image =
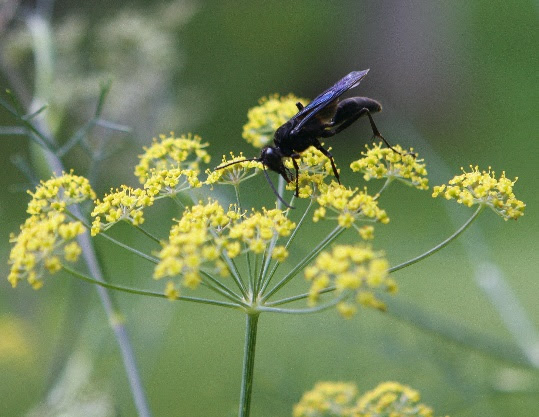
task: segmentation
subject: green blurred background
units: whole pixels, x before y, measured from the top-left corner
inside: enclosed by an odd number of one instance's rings
[[[45,94],[50,105],[47,116],[62,141],[92,116],[101,81],[113,80],[103,117],[134,128],[128,136],[97,129],[90,138],[115,154],[101,164],[93,185],[100,195],[121,183],[136,185],[132,171],[142,147],[159,133],[192,131],[210,143],[214,163],[231,150],[255,156],[258,152],[240,138],[247,111],[262,96],[277,92],[312,98],[350,71],[371,68],[356,93],[381,100],[385,110],[374,118],[388,141],[413,148],[426,160],[431,185],[441,184],[471,164],[519,178],[514,193],[527,204],[526,215],[517,222],[506,222],[487,210],[459,241],[429,259],[393,275],[401,289],[387,315],[363,310],[353,319],[345,322],[333,311],[307,316],[263,315],[259,324],[252,416],[287,416],[304,391],[320,380],[355,381],[362,392],[390,379],[415,387],[440,416],[539,416],[539,313],[537,181],[539,117],[539,3],[528,1],[379,2],[357,1],[108,2],[102,0],[90,2],[56,1],[51,13],[55,54],[54,82]],[[93,287],[60,275],[49,279],[38,293],[23,285],[12,291],[6,279],[0,282],[0,416],[53,415],[44,403],[93,401],[91,410],[67,415],[135,415],[118,349]],[[236,312],[119,294],[117,298],[124,312],[154,416],[232,416],[237,411],[245,318]],[[447,237],[472,214],[470,209],[395,185],[382,200],[392,223],[377,228],[375,246],[385,250],[393,266],[419,254]],[[16,156],[28,159],[40,176],[47,176],[26,138],[5,135],[0,143],[2,162],[0,213],[0,272],[7,277],[8,238],[25,219],[27,179],[11,163]],[[1,6],[1,87],[15,90],[25,102],[34,92],[34,67],[27,27],[22,22],[34,7],[22,3],[11,20],[8,6]],[[151,266],[100,240],[97,246],[109,279],[120,284],[157,289],[161,286],[151,280]],[[370,139],[369,125],[364,119],[330,141],[345,184],[352,185],[359,182],[346,168]],[[247,205],[272,205],[269,189],[261,175],[242,188]],[[170,204],[151,209],[146,227],[164,237],[176,213]],[[485,336],[481,341],[501,351],[497,358],[470,348],[461,326]],[[302,233],[295,253],[299,257],[329,230],[322,227]],[[150,252],[147,240],[119,225],[114,235]],[[66,166],[82,174],[90,166],[82,153],[72,152],[66,156]],[[299,276],[293,288],[301,292],[308,287]],[[0,109],[1,126],[15,123]],[[427,328],[443,328],[451,339]],[[535,351],[535,368],[525,363]]]

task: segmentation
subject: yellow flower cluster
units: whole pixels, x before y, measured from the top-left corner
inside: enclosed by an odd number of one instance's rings
[[[69,262],[76,262],[81,252],[81,248],[75,240],[78,235],[84,233],[85,229],[82,223],[78,221],[68,221],[68,216],[64,213],[69,205],[81,203],[87,199],[95,199],[95,194],[86,178],[75,175],[71,171],[60,176],[54,176],[49,180],[41,182],[34,192],[29,192],[32,198],[28,205],[27,212],[31,215],[20,228],[20,234],[10,234],[10,241],[13,245],[10,254],[9,261],[11,267],[8,279],[14,288],[21,279],[26,279],[34,289],[39,289],[43,284],[42,278],[46,272],[53,274],[59,271],[62,267],[62,259]]]
[[[231,206],[227,212],[217,201],[210,201],[206,204],[199,204],[185,210],[181,219],[171,229],[168,242],[164,243],[162,249],[158,254],[159,262],[154,270],[154,279],[160,279],[166,277],[182,276],[182,285],[191,289],[195,289],[201,281],[201,267],[206,266],[211,268],[212,272],[216,272],[221,276],[227,276],[229,272],[225,263],[220,259],[225,241],[221,236],[225,230],[229,228],[231,223],[239,219],[241,215],[235,206]],[[165,294],[170,298],[177,298],[180,293],[178,286],[172,280],[167,283]]]
[[[379,143],[370,148],[366,144],[366,151],[362,152],[362,158],[351,163],[350,168],[355,172],[360,172],[364,174],[364,178],[367,182],[371,179],[381,179],[385,178],[391,181],[396,179],[406,184],[422,190],[428,189],[427,171],[422,159],[416,158],[413,153],[413,149],[406,151],[398,145],[393,146],[400,154],[386,147]]]
[[[304,393],[299,403],[294,405],[293,412],[293,417],[313,417],[352,416],[352,410],[357,399],[358,391],[357,387],[354,383],[336,382],[318,382],[312,390]]]
[[[91,214],[94,219],[91,230],[92,237],[96,235],[101,231],[106,230],[119,221],[124,220],[129,222],[136,226],[144,223],[143,210],[144,208],[152,205],[155,198],[143,189],[134,189],[123,184],[120,189],[113,190],[108,194],[106,194],[102,201],[96,199],[94,209]],[[101,220],[104,215],[104,222]]]
[[[379,385],[373,390],[369,391],[361,396],[352,415],[354,417],[383,416],[381,415],[396,417],[433,417],[433,410],[429,407],[419,402],[420,398],[419,392],[409,387],[396,382],[386,382]]]
[[[335,218],[328,216],[328,210],[336,214],[337,221],[341,227],[348,228],[355,225],[356,221],[368,221],[379,222],[386,225],[389,221],[389,218],[384,210],[379,208],[377,200],[365,191],[359,191],[357,188],[351,189],[334,182],[323,190],[317,201],[320,207],[314,211],[313,221],[317,223],[320,219],[329,218]],[[357,228],[364,239],[372,238],[372,227],[367,228]]]
[[[255,161],[243,161],[226,167],[221,169],[216,169],[212,171],[208,170],[206,171],[207,177],[205,184],[213,185],[217,183],[222,184],[227,184],[237,186],[243,181],[255,175],[259,170],[263,169],[263,165],[259,162]],[[245,159],[242,153],[236,157],[231,151],[230,156],[232,157],[228,161],[224,155],[220,165],[224,165],[236,161],[241,161]]]
[[[200,136],[190,134],[177,137],[171,131],[170,136],[160,135],[158,139],[154,138],[151,147],[144,147],[145,153],[139,156],[140,160],[139,164],[135,168],[135,174],[142,185],[151,175],[153,170],[159,171],[172,168],[189,169],[196,171],[198,173],[200,163],[210,163],[210,156],[204,148],[208,146],[207,142],[202,144]]]
[[[196,288],[201,281],[204,272],[215,273],[222,277],[229,275],[228,266],[221,259],[221,253],[233,259],[242,253],[242,244],[255,253],[263,253],[274,237],[285,236],[289,235],[295,224],[287,219],[281,210],[266,210],[262,212],[254,211],[248,216],[238,210],[237,206],[231,205],[227,211],[216,201],[210,201],[206,204],[201,203],[186,209],[181,219],[171,229],[168,242],[164,243],[162,248],[158,255],[160,260],[154,271],[154,279],[160,279],[166,277],[172,278],[178,275],[182,278],[181,285],[191,289]],[[274,246],[272,253],[272,257],[281,263],[286,258],[287,252],[284,246]],[[167,285],[165,293],[172,298],[179,296],[179,286],[172,279]]]
[[[505,172],[503,172],[500,178],[496,180],[494,171],[489,170],[480,172],[478,167],[471,167],[471,172],[465,172],[463,168],[463,174],[456,176],[449,181],[448,185],[434,186],[433,198],[442,195],[447,199],[455,199],[458,203],[463,204],[469,207],[476,204],[484,205],[489,207],[506,220],[511,219],[517,219],[524,214],[525,203],[515,198],[513,191],[513,186],[518,178],[512,181],[505,177]]]
[[[316,259],[314,265],[305,268],[305,278],[312,283],[309,293],[309,302],[314,305],[318,300],[320,294],[324,289],[335,286],[338,295],[345,292],[354,293],[356,302],[364,306],[384,310],[386,305],[375,297],[374,291],[383,291],[394,294],[397,290],[396,282],[388,277],[388,271],[389,265],[382,252],[374,252],[370,246],[360,245],[336,245],[331,252],[322,252]],[[344,318],[352,317],[356,310],[355,305],[344,301],[338,305],[338,310]]]
[[[391,417],[433,417],[433,411],[429,406],[419,403],[420,394],[409,387],[396,382],[388,382],[382,383],[373,390],[358,397],[357,387],[354,383],[332,382],[321,382],[316,384],[314,388],[303,395],[299,403],[294,406],[293,417],[380,417],[384,416]]]
[[[232,226],[228,235],[229,239],[240,241],[246,244],[251,251],[257,254],[263,253],[270,242],[274,237],[279,237],[288,236],[297,225],[288,219],[282,210],[277,209],[267,210],[264,207],[263,212],[254,211],[242,221]],[[284,246],[276,246],[273,251],[272,256],[280,262],[284,261],[289,254]],[[235,241],[230,241],[227,246],[235,245],[239,247]]]
[[[46,181],[41,181],[34,192],[28,191],[32,198],[28,206],[27,212],[32,215],[37,215],[51,211],[63,212],[68,205],[81,203],[87,199],[95,199],[95,194],[90,185],[88,179],[75,175],[70,170],[70,173],[64,173],[60,176],[54,176],[50,179]]]
[[[301,159],[296,160],[299,167],[299,198],[317,197],[319,188],[325,188],[324,179],[333,174],[333,172],[330,160],[317,149],[311,147],[301,154]],[[294,168],[292,160],[289,157],[285,162],[285,166],[293,172]],[[287,184],[286,188],[295,192],[295,180]]]
[[[244,125],[242,137],[255,147],[260,148],[266,146],[272,142],[274,136],[274,132],[298,112],[296,102],[306,102],[306,100],[298,98],[291,94],[281,97],[277,94],[260,99],[258,105],[248,111],[248,122]]]
[[[35,289],[39,289],[43,285],[42,278],[46,271],[53,275],[62,268],[61,258],[69,262],[76,262],[81,252],[81,247],[73,240],[85,230],[81,222],[77,221],[68,221],[65,214],[52,210],[45,214],[31,216],[21,227],[19,235],[10,234],[10,242],[14,244],[10,253],[9,261],[11,267],[8,279],[14,288],[20,280],[25,279]]]
[[[188,169],[170,168],[172,169],[152,170],[150,177],[144,182],[144,188],[149,196],[152,196],[158,198],[175,195],[191,188],[197,188],[203,186],[197,175],[197,171]]]

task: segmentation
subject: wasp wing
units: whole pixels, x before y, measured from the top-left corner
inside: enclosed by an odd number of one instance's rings
[[[369,70],[368,68],[367,70],[351,72],[336,83],[331,87],[319,95],[293,117],[293,119],[301,120],[299,122],[290,133],[294,135],[300,131],[304,125],[323,109],[333,102],[345,92],[350,89],[356,87],[367,74]]]

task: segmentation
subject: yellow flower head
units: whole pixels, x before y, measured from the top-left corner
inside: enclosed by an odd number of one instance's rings
[[[474,167],[470,166],[472,172],[465,172],[463,169],[463,174],[456,176],[449,181],[448,185],[443,185],[434,187],[433,198],[442,195],[447,199],[455,199],[458,203],[463,204],[469,207],[476,204],[484,205],[489,207],[506,220],[511,219],[517,219],[524,214],[525,203],[515,198],[513,191],[513,186],[518,178],[512,181],[505,177],[505,172],[503,172],[500,178],[496,180],[494,171],[489,170],[480,172],[478,166]]]
[[[95,199],[95,194],[86,178],[75,175],[71,170],[69,174],[65,173],[60,176],[54,176],[50,179],[46,181],[41,181],[40,185],[36,188],[35,192],[27,192],[33,197],[28,206],[27,212],[32,215],[37,215],[48,212],[52,210],[59,212],[63,212],[68,205],[80,203],[88,199]]]
[[[93,237],[101,231],[106,230],[116,223],[123,220],[138,226],[144,222],[143,211],[144,208],[152,205],[154,201],[154,197],[149,195],[147,191],[140,189],[134,189],[123,184],[120,189],[113,190],[108,194],[106,194],[102,201],[96,199],[94,209],[91,214],[94,218],[91,232]],[[101,220],[103,215],[104,221]]]
[[[10,241],[13,245],[10,254],[9,261],[11,267],[8,279],[14,288],[20,280],[26,279],[34,289],[38,289],[43,285],[42,278],[47,271],[52,275],[61,269],[61,259],[71,262],[76,262],[81,252],[80,246],[73,240],[84,231],[84,227],[80,221],[68,222],[65,214],[54,211],[50,211],[46,214],[31,217],[27,219],[18,235],[11,234]]]
[[[386,306],[373,295],[377,291],[382,291],[392,293],[396,292],[396,284],[388,275],[389,265],[382,252],[374,252],[370,246],[360,245],[336,245],[331,252],[321,252],[313,264],[305,269],[305,278],[311,282],[309,302],[315,305],[322,290],[334,286],[339,294],[346,292],[354,293],[356,302],[364,306],[384,310]],[[346,302],[338,307],[339,312],[345,317],[349,317],[356,311]]]
[[[353,172],[362,172],[366,181],[373,179],[381,179],[385,178],[391,181],[396,179],[410,186],[423,190],[428,189],[427,171],[423,160],[413,156],[413,149],[406,151],[398,145],[393,146],[400,154],[380,144],[374,144],[371,149],[367,144],[366,151],[362,152],[363,158],[352,162],[350,166]]]
[[[142,148],[146,151],[139,156],[140,162],[135,168],[135,174],[139,179],[140,183],[143,184],[151,174],[152,168],[158,171],[177,168],[180,169],[189,169],[198,172],[200,163],[210,163],[210,157],[205,148],[209,145],[206,143],[201,143],[202,139],[196,135],[189,134],[176,137],[172,131],[169,136],[160,135],[159,139],[154,138],[151,146]]]
[[[264,252],[271,241],[277,237],[288,236],[295,228],[296,224],[288,219],[283,211],[278,209],[267,210],[264,207],[262,212],[253,210],[251,214],[235,224],[231,227],[227,237],[231,240],[236,240],[246,244],[249,249],[255,253],[259,254]],[[280,262],[284,261],[288,254],[287,250],[282,246],[275,246],[272,256]]]
[[[144,183],[144,188],[148,195],[158,198],[169,196],[170,197],[185,191],[191,188],[197,188],[202,186],[202,184],[198,178],[196,170],[187,169],[171,168],[172,169],[154,170],[150,170],[150,175]]]
[[[299,167],[299,198],[313,198],[319,196],[319,189],[327,186],[324,182],[325,178],[333,174],[333,171],[330,160],[317,149],[311,147],[301,154],[301,158],[296,161]],[[287,158],[284,165],[293,172],[294,166],[291,159]],[[294,180],[287,184],[286,189],[295,191],[296,182]]]
[[[330,417],[334,416],[345,417],[352,417],[351,413],[358,394],[357,386],[353,383],[337,382],[318,382],[312,390],[304,393],[299,403],[294,406],[293,413],[293,417]]]
[[[373,390],[367,392],[359,398],[351,416],[357,417],[379,415],[395,417],[433,417],[433,410],[429,407],[419,402],[420,398],[419,392],[397,382],[386,382],[381,384]]]
[[[182,279],[181,285],[194,290],[201,281],[202,268],[207,271],[224,276],[228,275],[228,269],[220,259],[220,255],[225,245],[226,241],[223,235],[242,215],[235,206],[231,206],[227,212],[218,202],[210,200],[207,204],[200,203],[190,208],[186,209],[181,218],[171,229],[168,241],[162,244],[162,249],[158,254],[159,262],[154,270],[154,279],[160,279],[166,277],[172,278],[179,275]],[[172,281],[168,281],[165,293],[171,299],[177,298],[179,294],[178,286]]]
[[[237,157],[230,151],[230,160],[227,160],[224,155],[222,159],[221,166],[228,164],[235,161],[242,161],[231,165],[221,169],[216,169],[212,171],[208,170],[205,172],[209,175],[204,183],[212,185],[216,183],[233,185],[236,186],[243,181],[256,175],[263,167],[261,163],[256,161],[244,161],[245,158],[242,153]]]
[[[365,191],[358,191],[357,188],[351,189],[334,182],[322,190],[322,194],[316,199],[320,206],[314,213],[313,220],[315,223],[321,219],[336,219],[341,227],[347,228],[353,226],[357,229],[362,238],[372,239],[372,229],[365,229],[357,227],[356,222],[363,221],[379,222],[385,224],[389,222],[389,218],[384,210],[379,208],[377,200]]]
[[[300,99],[291,94],[281,97],[276,94],[269,97],[265,97],[259,100],[259,105],[253,108],[248,111],[248,122],[244,125],[242,137],[255,147],[260,148],[271,144],[276,130],[285,123],[299,111],[295,103],[300,102],[306,103],[308,100]]]

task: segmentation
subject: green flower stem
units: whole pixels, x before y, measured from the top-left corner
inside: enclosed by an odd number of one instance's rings
[[[342,294],[342,295],[326,303],[319,305],[315,307],[298,309],[290,309],[274,307],[265,306],[261,306],[256,309],[261,312],[268,312],[288,314],[307,314],[319,312],[329,309],[333,307],[341,301],[349,296],[349,294]]]
[[[430,256],[443,248],[465,231],[473,222],[479,215],[483,211],[485,207],[484,205],[480,205],[477,209],[473,214],[455,233],[445,240],[433,248],[422,254],[412,259],[393,267],[389,268],[389,272],[395,272],[406,267],[416,263]]]
[[[274,286],[271,290],[266,293],[262,299],[262,303],[263,302],[273,295],[296,275],[316,256],[326,247],[341,234],[347,229],[338,226],[321,242],[292,269],[288,274],[283,277],[279,283]]]
[[[313,204],[313,200],[311,199],[306,209],[296,227],[290,236],[286,244],[284,245],[287,250],[294,239],[298,231],[303,224]],[[260,291],[259,294],[263,294],[270,282],[278,268],[281,262],[276,262],[268,276],[265,270],[263,275],[265,279]],[[268,260],[271,261],[271,258]],[[269,267],[269,261],[268,264]]]
[[[239,188],[239,184],[234,184],[234,188],[237,202],[239,210],[241,211],[241,202]]]
[[[249,417],[250,411],[252,393],[254,369],[255,350],[256,344],[257,328],[259,316],[258,312],[254,313],[248,313],[246,319],[246,327],[244,352],[240,398],[239,410],[238,417]]]
[[[221,259],[226,263],[231,274],[235,282],[242,294],[244,298],[247,298],[247,292],[245,286],[238,269],[233,259],[228,256],[223,250],[221,253]],[[217,233],[213,230],[210,229],[210,231],[215,240],[218,236]]]
[[[224,285],[218,280],[208,273],[202,270],[199,272],[209,280],[207,281],[202,281],[202,283],[212,290],[218,293],[224,297],[245,307],[249,307],[246,303],[242,301],[242,298],[237,294]]]
[[[244,297],[247,298],[247,291],[238,269],[233,259],[228,257],[225,253],[221,252],[221,259],[226,263],[231,274],[236,284]]]
[[[158,238],[140,226],[138,225],[134,225],[134,227],[152,240],[159,244],[161,241],[162,240]]]
[[[185,206],[181,201],[177,194],[175,194],[171,196],[172,200],[180,207],[184,209],[185,209]]]
[[[139,295],[169,299],[162,293],[154,292],[145,290],[141,290],[117,285],[102,281],[97,280],[76,271],[65,265],[61,265],[64,270],[75,277],[90,283],[98,285],[102,287],[118,291]],[[238,304],[196,297],[180,296],[176,300],[192,302],[213,305],[229,308],[239,309],[242,307]]]
[[[253,276],[251,260],[250,251],[246,244],[244,244],[244,253],[246,253],[246,260],[248,272],[248,292],[252,294],[253,288]]]
[[[296,295],[272,302],[265,303],[263,307],[269,307],[286,304],[289,303],[300,300],[305,299],[309,297],[310,293],[304,293],[302,294]],[[337,288],[333,286],[332,287],[328,287],[320,291],[319,290],[319,294],[323,294],[334,291]]]
[[[113,238],[104,232],[100,232],[97,236],[100,236],[129,251],[144,259],[155,264],[159,264],[159,260],[138,250],[127,245]],[[68,210],[67,209],[65,213],[75,220],[81,222],[87,229],[91,229],[91,227],[82,217],[75,214]]]
[[[374,200],[378,200],[378,199],[381,195],[393,181],[394,178],[392,177],[388,177],[385,182],[381,189],[380,189],[374,197]]]

